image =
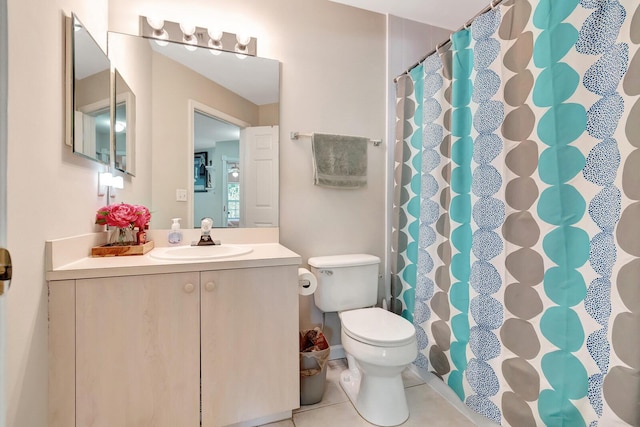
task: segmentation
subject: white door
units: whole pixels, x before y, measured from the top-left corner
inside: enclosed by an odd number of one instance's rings
[[[279,155],[279,126],[261,126],[259,127],[248,127],[241,130],[240,135],[241,174],[240,189],[242,203],[241,212],[240,227],[276,227],[278,223]]]
[[[3,264],[10,264],[10,258],[3,248],[6,247],[7,189],[7,89],[8,60],[7,37],[7,0],[0,0],[0,427],[4,427],[6,423],[5,366],[5,311],[4,306],[6,297],[2,296],[8,289],[11,272],[11,267]]]

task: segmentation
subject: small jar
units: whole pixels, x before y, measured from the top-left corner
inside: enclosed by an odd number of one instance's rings
[[[140,228],[136,235],[136,240],[138,245],[144,245],[146,242],[146,232],[144,228]]]

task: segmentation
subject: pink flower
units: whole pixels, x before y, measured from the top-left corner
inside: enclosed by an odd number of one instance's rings
[[[151,218],[151,214],[147,208],[141,205],[135,205],[134,207],[136,211],[136,215],[137,217],[134,223],[134,225],[140,229],[144,229],[148,224]]]
[[[101,208],[97,211],[95,223],[97,224],[117,227],[121,228],[134,227],[144,228],[148,223],[151,216],[149,211],[146,207],[139,205],[132,205],[124,203],[120,203],[121,204],[108,205]]]

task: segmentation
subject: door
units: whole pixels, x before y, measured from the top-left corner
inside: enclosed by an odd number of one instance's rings
[[[297,266],[284,266],[201,272],[201,303],[202,327],[201,348],[202,402],[202,427],[215,427],[238,423],[292,410],[299,405],[298,303],[297,282]]]
[[[259,127],[248,127],[241,130],[240,137],[241,163],[243,171],[240,176],[240,189],[242,203],[241,210],[241,227],[278,227],[279,153],[279,126],[261,126]]]
[[[6,247],[7,213],[7,106],[7,85],[8,63],[7,32],[7,0],[0,0],[0,252]],[[4,306],[6,298],[2,295],[8,290],[9,282],[4,280],[10,277],[11,269],[0,266],[0,285],[1,289],[0,294],[0,427],[4,427],[6,423],[5,367],[5,313]],[[6,252],[5,261],[5,263],[9,252]],[[0,263],[4,263],[1,258]]]
[[[76,425],[86,427],[132,427],[143,426],[166,427],[200,427],[200,297],[199,272],[76,280]]]

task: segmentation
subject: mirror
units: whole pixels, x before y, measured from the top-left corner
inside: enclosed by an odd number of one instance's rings
[[[67,70],[70,70],[70,92],[69,120],[67,124],[67,143],[73,147],[73,152],[101,163],[110,164],[111,131],[111,79],[110,62],[107,56],[76,16],[72,15],[69,29],[70,61],[67,65]]]
[[[139,136],[146,132],[151,142],[153,228],[168,228],[173,217],[182,218],[184,227],[200,227],[201,217],[213,217],[215,227],[278,227],[278,183],[279,91],[280,65],[278,61],[198,48],[188,50],[181,44],[162,42],[162,47],[154,40],[118,33],[108,33],[110,59],[126,80],[135,95],[136,132]],[[234,128],[236,137],[220,136],[217,127]],[[235,141],[235,151],[227,153],[229,141]],[[186,201],[181,199],[182,189],[187,191]],[[238,172],[237,180],[233,173]]]
[[[114,167],[119,170],[135,177],[135,95],[118,70],[116,69],[114,73],[115,100],[114,101]]]

